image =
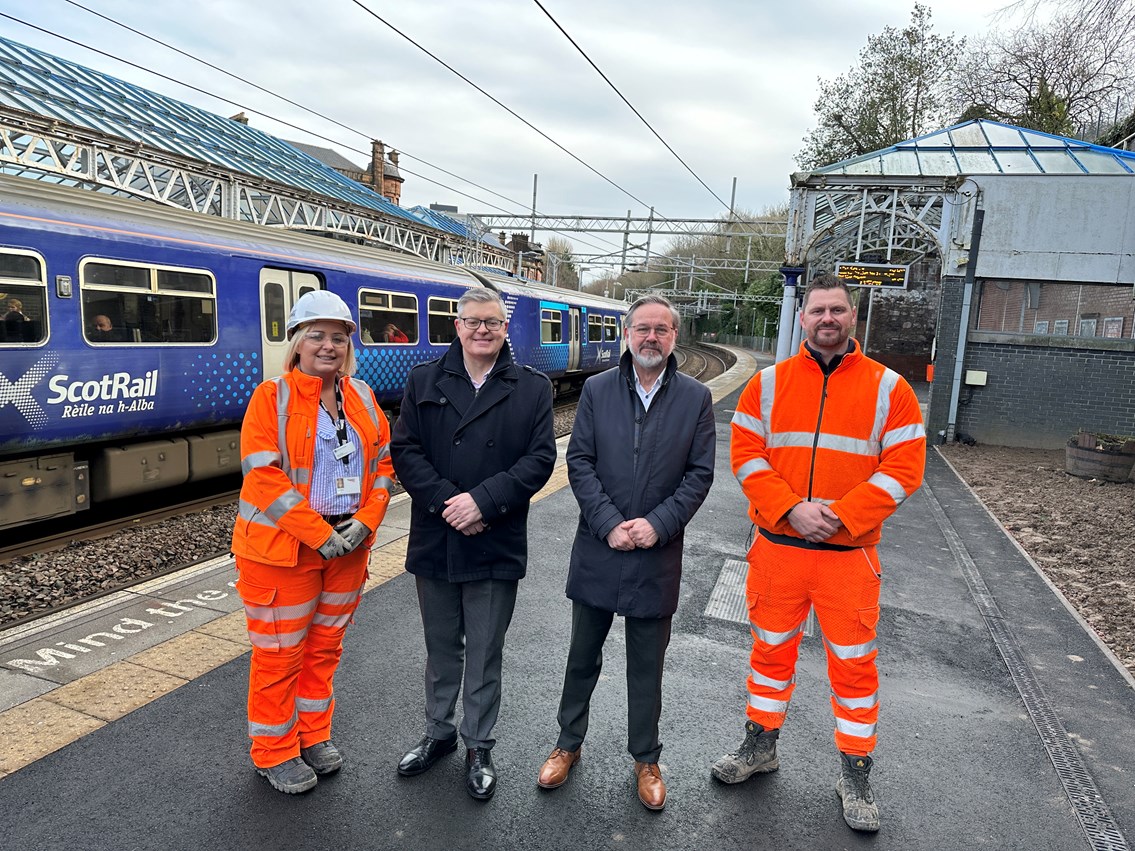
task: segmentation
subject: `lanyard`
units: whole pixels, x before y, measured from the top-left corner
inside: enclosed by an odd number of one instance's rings
[[[334,422],[338,441],[339,448],[345,445],[349,442],[343,407],[343,402],[340,386],[336,382],[335,391],[337,413],[337,417],[333,416],[320,399],[320,405]],[[341,460],[344,466],[349,466],[349,453],[342,456]]]

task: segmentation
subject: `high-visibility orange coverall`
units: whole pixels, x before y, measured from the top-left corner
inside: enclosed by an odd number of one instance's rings
[[[252,653],[248,702],[248,720],[252,761],[265,769],[299,756],[299,750],[329,739],[334,704],[333,679],[342,651],[342,638],[362,592],[373,535],[353,552],[325,562],[316,549],[328,540],[334,528],[308,504],[322,379],[294,370],[258,386],[250,401],[241,432],[243,482],[232,544],[239,575],[237,588],[244,602]],[[359,438],[363,467],[359,506],[353,517],[375,531],[385,515],[393,482],[393,469],[389,453],[389,426],[368,385],[353,378],[343,378],[340,382],[345,416]]]
[[[853,339],[849,351],[825,370],[805,344],[797,355],[758,372],[743,392],[732,421],[731,466],[750,504],[750,515],[760,533],[749,552],[747,595],[753,639],[747,716],[767,729],[781,728],[794,687],[798,650],[809,605],[815,610],[826,648],[837,747],[845,753],[867,755],[875,748],[878,711],[878,675],[875,662],[881,569],[876,552],[883,521],[921,485],[925,461],[925,433],[917,400],[911,386],[895,372],[866,357]],[[811,543],[798,534],[786,517],[800,501],[824,502],[839,518],[843,526],[823,543]]]

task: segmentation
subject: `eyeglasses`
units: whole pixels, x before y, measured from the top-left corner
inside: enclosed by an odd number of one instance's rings
[[[325,332],[319,331],[309,331],[304,334],[304,339],[317,345],[321,345],[328,340],[328,336]],[[332,334],[329,339],[332,345],[337,348],[342,348],[348,345],[350,338],[343,334]]]
[[[459,321],[463,323],[466,328],[470,330],[476,330],[483,325],[490,331],[495,331],[500,329],[504,324],[504,320],[496,318],[483,319],[467,317],[459,317]]]
[[[637,325],[631,327],[631,331],[635,336],[642,337],[648,336],[652,331],[658,338],[663,338],[669,336],[675,329],[671,326],[661,326]]]

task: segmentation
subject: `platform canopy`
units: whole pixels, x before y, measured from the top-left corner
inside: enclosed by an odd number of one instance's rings
[[[908,265],[930,255],[940,256],[948,243],[953,207],[965,198],[965,177],[980,175],[1135,175],[1135,153],[981,119],[960,124],[870,153],[792,176],[789,229],[785,250],[789,264],[833,271],[837,263],[850,262]]]

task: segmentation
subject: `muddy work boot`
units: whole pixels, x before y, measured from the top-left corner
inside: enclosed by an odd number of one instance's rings
[[[736,752],[721,757],[711,766],[711,774],[720,781],[729,784],[733,784],[742,782],[755,774],[772,772],[778,769],[779,763],[776,751],[776,742],[779,735],[779,729],[765,730],[762,726],[748,720],[745,725],[745,738]]]
[[[835,788],[842,800],[844,820],[853,830],[869,832],[874,832],[880,829],[879,813],[868,780],[872,764],[871,757],[841,753],[841,772]]]

